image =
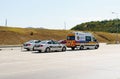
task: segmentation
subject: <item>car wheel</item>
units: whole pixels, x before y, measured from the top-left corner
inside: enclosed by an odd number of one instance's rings
[[[46,52],[50,52],[50,48],[47,47],[45,51]]]
[[[32,50],[35,51],[34,46]]]
[[[70,48],[73,50],[75,50],[75,47]]]
[[[37,51],[40,52],[41,52],[41,50]]]
[[[30,51],[30,49],[27,49],[27,51]]]
[[[62,51],[66,51],[66,47],[64,47],[63,46]]]
[[[97,45],[96,44],[95,49],[98,49],[99,47],[99,45]]]
[[[80,50],[83,50],[84,48],[84,46],[80,46]]]

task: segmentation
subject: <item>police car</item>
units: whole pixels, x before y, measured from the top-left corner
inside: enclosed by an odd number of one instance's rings
[[[35,45],[34,50],[41,52],[45,52],[58,51],[66,51],[66,46],[64,44],[60,44],[59,42],[52,40],[46,40],[42,41],[38,44]]]
[[[23,46],[24,49],[27,49],[27,51],[34,50],[34,47],[36,44],[42,42],[39,40],[31,40],[29,41],[24,43]]]

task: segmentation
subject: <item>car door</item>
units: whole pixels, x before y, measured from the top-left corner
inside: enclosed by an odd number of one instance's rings
[[[59,42],[55,41],[54,42],[56,51],[57,50],[61,50],[62,48],[61,44]]]
[[[51,43],[52,41],[52,47],[53,51],[54,51],[58,50],[58,46],[56,42],[52,40]]]
[[[52,52],[53,51],[55,50],[55,46],[52,41],[49,41],[48,44],[47,48],[48,46]]]
[[[37,40],[35,41],[33,46],[38,45],[36,44],[40,43],[40,40]]]
[[[50,50],[54,51],[57,50],[58,50],[58,44],[54,41],[52,40],[48,42],[49,44]]]

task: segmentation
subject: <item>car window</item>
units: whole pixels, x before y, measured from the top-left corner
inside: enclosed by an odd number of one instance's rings
[[[52,44],[52,42],[48,42],[48,44]]]
[[[58,44],[58,42],[56,41],[50,41],[54,44]]]
[[[42,41],[39,43],[43,44],[46,44],[46,41]]]
[[[28,42],[32,43],[35,41],[31,40]]]
[[[86,41],[91,41],[91,36],[86,36]]]
[[[94,37],[93,36],[93,41],[96,42],[97,42],[96,38]]]
[[[67,40],[75,40],[75,36],[67,36]]]
[[[39,40],[37,41],[35,41],[35,43],[39,43],[41,41]]]

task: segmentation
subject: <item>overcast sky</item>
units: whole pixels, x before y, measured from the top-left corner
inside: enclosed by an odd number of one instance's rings
[[[8,26],[23,27],[40,27],[52,29],[64,29],[66,25],[66,28],[69,29],[78,24],[85,22],[101,20],[106,20],[117,18],[117,15],[118,15],[118,19],[120,17],[119,12],[120,14],[120,0],[0,0],[0,25],[5,25],[5,19],[7,19],[8,25]],[[112,12],[114,12],[119,13],[117,14],[112,14]]]

